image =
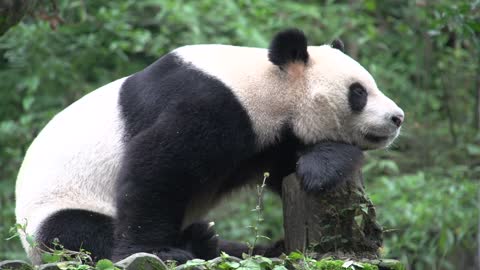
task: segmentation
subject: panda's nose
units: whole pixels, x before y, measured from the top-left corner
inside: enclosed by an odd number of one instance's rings
[[[391,117],[391,121],[398,127],[400,127],[404,120],[404,115],[402,114],[396,114]]]

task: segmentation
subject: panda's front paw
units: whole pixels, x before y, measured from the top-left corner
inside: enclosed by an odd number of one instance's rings
[[[313,162],[304,160],[306,159],[301,157],[297,165],[296,175],[300,179],[302,188],[306,191],[312,193],[327,192],[336,188],[337,187],[342,185],[345,181],[345,177],[342,177],[343,173],[321,168],[313,166]]]
[[[274,257],[278,257],[284,253],[285,253],[285,246],[284,239],[280,239],[282,240],[279,240],[274,243],[267,248],[264,254],[265,257],[274,258]]]
[[[184,230],[182,234],[182,238],[187,249],[193,253],[197,257],[206,260],[216,258],[219,254],[219,248],[218,244],[219,240],[217,235],[213,227],[214,223],[212,222],[197,222],[192,224]]]
[[[183,264],[190,260],[194,258],[191,253],[185,250],[180,249],[171,247],[166,247],[162,248],[158,248],[155,250],[151,252],[153,254],[157,256],[163,261],[175,261],[179,264]]]
[[[329,191],[341,185],[351,178],[357,170],[361,167],[363,160],[363,152],[358,147],[348,144],[332,142],[324,142],[314,146],[301,155],[297,163],[296,174],[301,181],[303,189],[308,192],[316,193]]]

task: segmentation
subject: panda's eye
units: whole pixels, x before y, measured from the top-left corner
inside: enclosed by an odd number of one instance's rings
[[[359,83],[357,82],[350,85],[348,98],[349,104],[353,112],[359,112],[363,110],[367,102],[367,96],[368,96],[367,92],[363,86]]]
[[[358,96],[362,96],[367,95],[367,93],[365,89],[362,85],[358,83],[355,83],[350,86],[350,90],[353,91],[353,94]]]

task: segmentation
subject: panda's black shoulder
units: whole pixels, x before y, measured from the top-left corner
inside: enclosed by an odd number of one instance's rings
[[[170,77],[183,68],[174,54],[170,53],[162,57],[146,68],[128,77],[122,85],[119,97],[119,103],[121,112],[121,116],[125,124],[126,136],[130,137],[136,134],[144,128],[152,124],[156,118],[162,111],[166,105],[168,100],[171,99],[172,91],[160,90],[167,89],[169,84],[173,84],[175,80],[165,80],[165,77]]]
[[[222,114],[216,116],[225,118],[223,123],[236,121],[249,124],[250,120],[247,113],[230,88],[225,85],[221,80],[207,74],[189,62],[184,60],[173,51],[165,55],[143,70],[132,75],[125,80],[120,90],[119,101],[120,113],[125,127],[126,139],[131,138],[154,123],[162,112],[173,107],[180,107],[199,112],[204,110],[199,107],[206,107],[223,110]],[[199,118],[184,120],[187,121],[199,121],[200,115]]]

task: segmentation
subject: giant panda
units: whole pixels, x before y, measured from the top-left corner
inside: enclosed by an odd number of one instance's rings
[[[217,256],[220,250],[239,256],[246,249],[245,245],[219,239],[208,222],[203,221],[205,214],[231,191],[262,179],[263,172],[269,171],[268,185],[279,194],[282,178],[296,171],[304,189],[310,192],[326,192],[341,184],[341,176],[358,164],[363,151],[386,147],[398,136],[405,112],[380,91],[370,73],[343,51],[343,44],[337,40],[330,45],[308,46],[305,34],[299,29],[287,29],[274,36],[268,49],[220,45],[195,45],[180,47],[165,55],[142,71],[110,83],[88,94],[59,113],[51,120],[29,147],[18,175],[16,186],[16,222],[27,224],[27,233],[34,236],[36,241],[47,246],[56,238],[68,249],[76,250],[82,248],[91,252],[95,259],[108,258],[118,260],[137,252],[150,252],[164,259],[171,259],[183,262],[194,257],[207,259]],[[255,249],[255,253],[271,255],[278,251],[279,244]],[[40,263],[38,252],[30,247],[23,238],[24,247],[34,263]]]

